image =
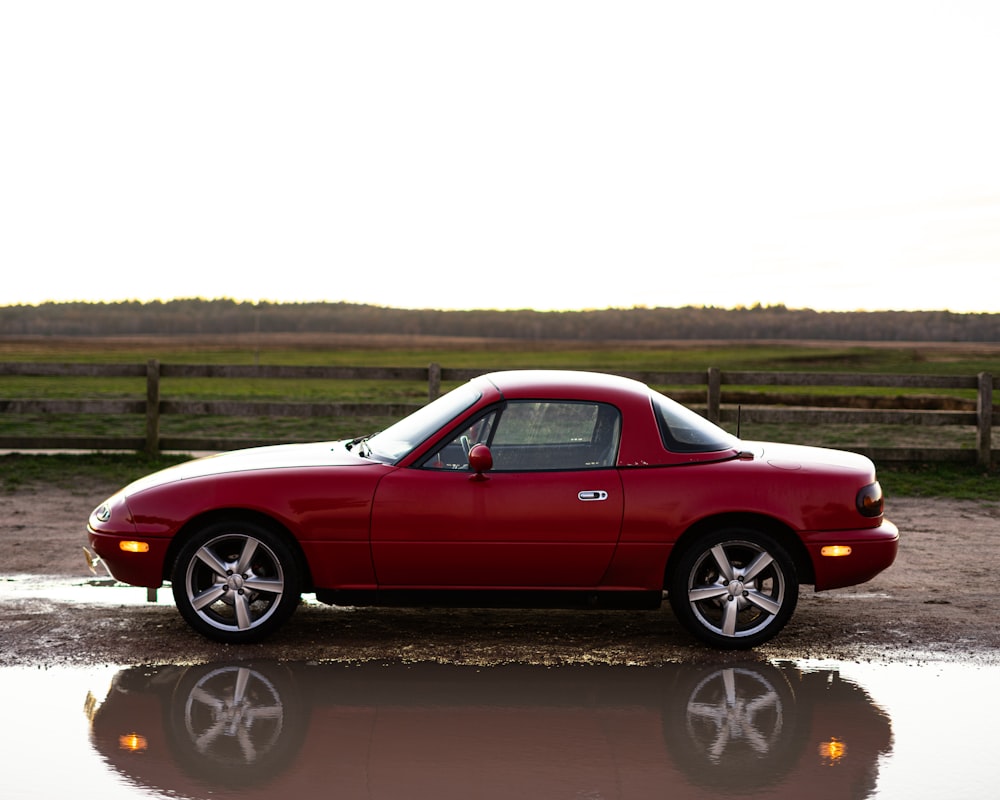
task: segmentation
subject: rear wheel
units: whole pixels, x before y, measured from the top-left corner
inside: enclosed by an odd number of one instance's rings
[[[769,640],[783,628],[793,613],[798,598],[798,582],[793,562],[781,545],[770,535],[751,529],[733,528],[714,532],[695,541],[682,556],[668,580],[668,594],[672,609],[683,626],[700,639],[716,647],[731,649],[743,649],[753,647]]]
[[[218,642],[243,643],[258,641],[269,635],[287,620],[300,601],[301,581],[300,571],[293,553],[281,536],[254,522],[236,520],[210,524],[198,532],[181,549],[172,572],[172,589],[177,607],[184,618],[198,632]]]

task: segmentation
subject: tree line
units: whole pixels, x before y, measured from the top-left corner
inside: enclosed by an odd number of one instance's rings
[[[421,335],[457,337],[493,337],[528,340],[626,341],[630,340],[755,339],[945,342],[1000,342],[1000,314],[939,311],[875,311],[833,312],[788,308],[782,305],[727,309],[712,307],[653,308],[641,307],[575,311],[406,309],[347,303],[258,303],[229,300],[180,299],[171,301],[95,303],[74,302],[0,306],[0,336],[94,336],[177,335],[267,333],[327,333]]]

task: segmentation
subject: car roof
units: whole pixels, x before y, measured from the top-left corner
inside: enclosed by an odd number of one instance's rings
[[[633,379],[617,375],[587,371],[538,369],[540,370],[514,370],[490,373],[481,377],[492,383],[507,398],[539,396],[548,396],[572,398],[576,397],[598,399],[605,393],[649,397],[649,389],[645,384]]]

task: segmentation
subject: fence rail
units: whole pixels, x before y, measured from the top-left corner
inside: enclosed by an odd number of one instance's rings
[[[974,426],[976,431],[975,448],[851,447],[879,461],[912,462],[947,461],[973,463],[990,468],[1000,456],[1000,451],[992,449],[992,428],[1000,419],[993,405],[993,392],[998,380],[988,373],[968,376],[726,371],[712,367],[704,371],[662,372],[651,371],[618,373],[654,385],[695,388],[705,400],[691,403],[714,422],[832,425],[863,424],[914,426]],[[161,395],[161,381],[179,378],[242,378],[406,381],[427,383],[429,400],[439,396],[443,383],[462,382],[489,370],[444,368],[434,363],[425,368],[217,365],[162,364],[154,359],[144,364],[108,364],[0,363],[0,376],[71,377],[122,377],[145,378],[146,399],[0,399],[0,414],[145,415],[145,436],[0,436],[0,449],[25,450],[79,449],[86,450],[137,450],[153,455],[165,450],[193,451],[230,449],[286,441],[222,437],[163,437],[159,431],[163,415],[178,415],[328,418],[364,416],[403,417],[420,405],[405,403],[347,403],[244,401],[191,401],[164,399]],[[947,410],[910,408],[899,398],[895,398],[900,407],[872,409],[811,406],[808,399],[798,398],[799,407],[762,406],[760,398],[747,405],[724,401],[737,391],[723,392],[725,387],[818,387],[968,390],[976,392],[975,410]]]

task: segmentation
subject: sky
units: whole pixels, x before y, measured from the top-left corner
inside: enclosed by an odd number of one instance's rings
[[[573,0],[308,2],[88,0],[9,0],[0,8],[0,306],[55,301],[119,301],[201,297],[273,302],[340,301],[410,308],[598,308],[777,305],[822,310],[940,310],[1000,313],[1000,293],[991,277],[1000,267],[1000,4],[990,0],[826,2],[648,2]]]

